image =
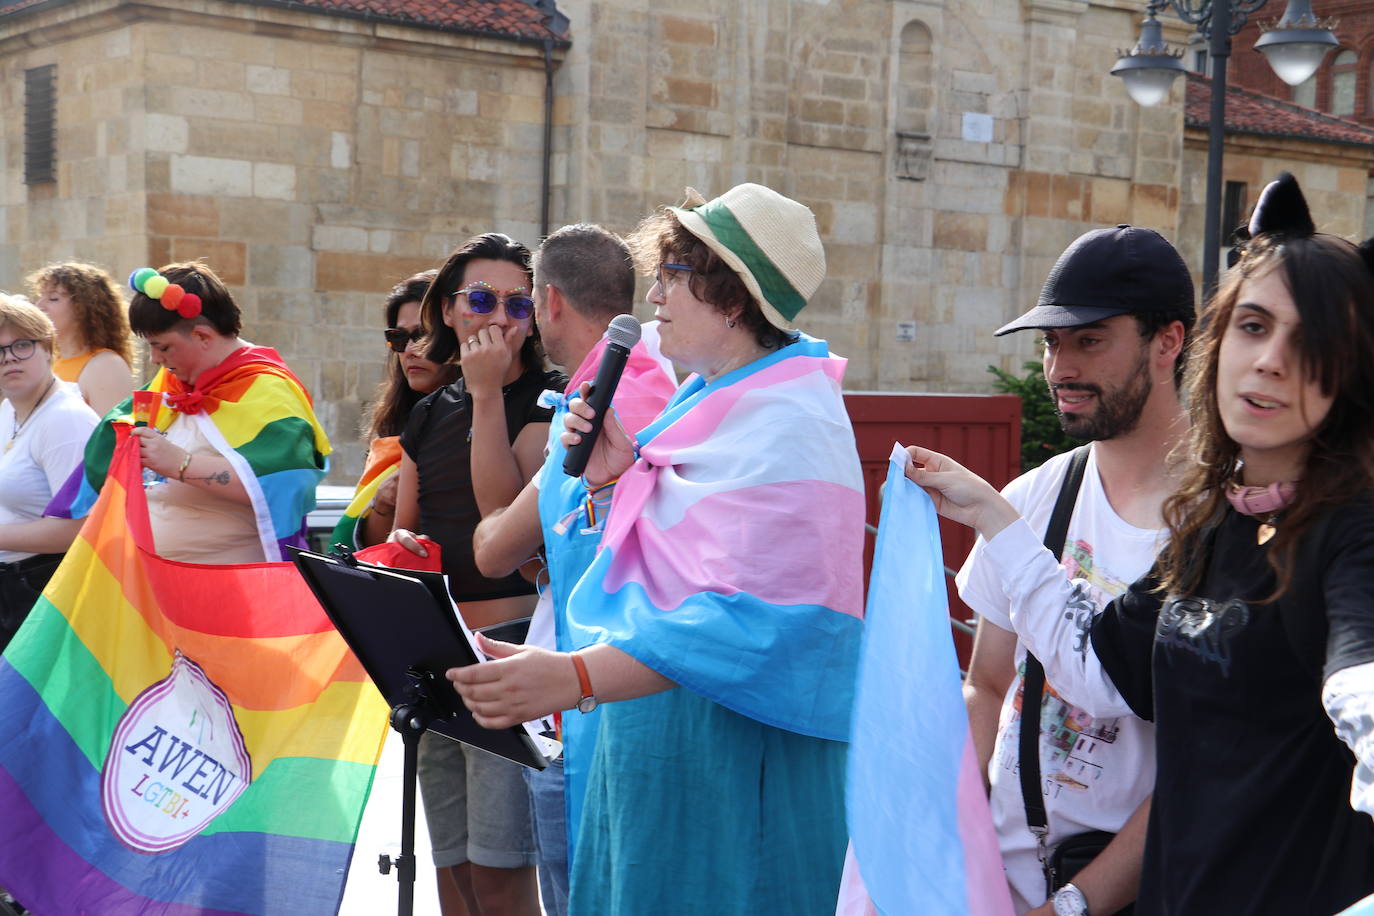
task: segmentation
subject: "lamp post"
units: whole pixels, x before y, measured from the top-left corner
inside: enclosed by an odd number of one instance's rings
[[[1267,0],[1149,0],[1137,46],[1122,54],[1110,73],[1122,77],[1129,95],[1139,104],[1150,107],[1165,98],[1174,79],[1186,69],[1181,61],[1165,44],[1157,14],[1171,5],[1184,22],[1196,26],[1199,33],[1208,40],[1212,79],[1207,169],[1203,267],[1204,300],[1216,288],[1221,236],[1220,217],[1227,64],[1230,54],[1231,38]],[[1330,23],[1317,20],[1309,0],[1289,0],[1283,16],[1266,29],[1255,45],[1266,57],[1275,73],[1287,84],[1297,86],[1313,75],[1326,53],[1338,44]]]

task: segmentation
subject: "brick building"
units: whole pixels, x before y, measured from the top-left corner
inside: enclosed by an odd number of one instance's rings
[[[1251,16],[1235,37],[1229,61],[1223,172],[1222,242],[1252,208],[1262,187],[1282,170],[1290,171],[1298,178],[1323,230],[1357,240],[1374,234],[1374,103],[1371,71],[1374,67],[1374,6],[1364,0],[1316,0],[1313,5],[1319,18],[1332,20],[1339,47],[1327,53],[1315,75],[1299,87],[1290,87],[1280,79],[1253,44],[1283,11],[1279,0],[1273,0]],[[1206,154],[1210,116],[1211,80],[1195,72],[1189,74],[1182,94],[1185,110],[1184,157],[1179,242],[1191,268],[1199,271],[1204,233]],[[1197,72],[1207,67],[1204,43],[1196,35],[1187,62]]]
[[[1034,352],[1028,334],[994,340],[989,332],[1033,301],[1053,259],[1074,236],[1093,226],[1131,221],[1174,235],[1179,227],[1184,158],[1182,106],[1138,109],[1108,71],[1140,12],[1112,0],[562,0],[559,19],[518,0],[20,0],[0,5],[0,162],[0,287],[13,288],[25,272],[54,257],[93,259],[119,274],[146,263],[202,256],[225,275],[243,305],[249,338],[280,348],[315,392],[327,427],[340,447],[335,480],[345,480],[361,466],[356,427],[383,358],[378,327],[381,293],[410,272],[434,265],[472,233],[496,228],[534,245],[544,225],[591,219],[624,232],[655,205],[677,201],[688,184],[711,196],[744,179],[764,182],[813,206],[826,244],[830,270],[803,323],[851,359],[847,385],[854,389],[986,391],[989,362],[1012,370]],[[44,85],[55,100],[51,180],[26,173],[25,117],[40,116]]]
[[[1225,153],[1223,163],[1222,246],[1227,245],[1229,233],[1244,222],[1264,186],[1282,171],[1289,171],[1298,179],[1320,230],[1358,240],[1369,234],[1365,224],[1374,212],[1368,199],[1369,174],[1374,167],[1374,127],[1331,116],[1258,92],[1232,85],[1227,88]],[[1206,164],[1211,93],[1211,80],[1190,72],[1186,78],[1183,204],[1180,217],[1179,245],[1195,274],[1199,270],[1204,229]]]
[[[1306,83],[1291,88],[1276,76],[1260,53],[1250,53],[1270,15],[1254,17],[1235,37],[1233,62],[1228,74],[1238,85],[1335,116],[1374,124],[1374,36],[1374,6],[1365,0],[1314,0],[1314,10],[1320,18],[1335,20],[1333,28],[1340,44],[1327,54],[1317,72]],[[1280,12],[1272,12],[1272,18],[1277,18]],[[1269,14],[1267,6],[1262,12]]]

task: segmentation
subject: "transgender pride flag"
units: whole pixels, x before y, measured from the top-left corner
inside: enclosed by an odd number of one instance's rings
[[[639,434],[639,460],[620,477],[598,555],[573,592],[568,607],[568,645],[578,648],[606,641],[688,689],[754,720],[813,737],[842,741],[849,735],[855,667],[862,620],[863,493],[860,466],[840,387],[846,361],[830,355],[825,342],[802,335],[798,341],[710,382],[694,375],[685,382],[663,413]]]
[[[852,843],[837,911],[842,916],[937,914],[944,916],[1011,916],[1012,905],[967,722],[958,667],[949,626],[946,587],[936,511],[930,498],[904,475],[908,454],[897,445],[891,457],[871,578],[848,773],[847,808]]]

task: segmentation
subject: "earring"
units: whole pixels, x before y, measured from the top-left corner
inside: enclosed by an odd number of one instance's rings
[[[725,319],[725,323],[727,327],[732,329],[736,327],[737,323],[735,319],[727,316]]]

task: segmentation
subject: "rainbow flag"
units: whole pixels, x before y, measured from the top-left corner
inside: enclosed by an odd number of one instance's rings
[[[285,546],[303,546],[304,517],[315,505],[315,486],[324,478],[331,446],[314,413],[309,394],[273,348],[251,346],[242,348],[198,378],[192,390],[162,368],[143,390],[162,395],[153,402],[147,425],[165,431],[179,415],[187,422],[196,423],[207,440],[228,460],[250,495],[266,560],[286,559]],[[68,518],[85,517],[100,494],[116,443],[115,423],[130,421],[135,398],[130,398],[109,412],[88,441],[82,465],[78,467],[46,508],[45,515]]]
[[[830,355],[825,342],[804,336],[798,341],[709,383],[698,376],[689,377],[660,416],[639,433],[639,460],[619,479],[597,557],[573,591],[568,604],[568,642],[574,649],[606,641],[686,688],[758,722],[819,738],[847,741],[862,618],[863,480],[840,388],[846,361]]]
[[[851,845],[836,913],[847,916],[937,913],[946,916],[1012,916],[1012,905],[989,808],[971,739],[948,616],[947,595],[937,515],[931,499],[905,476],[908,454],[898,445],[891,456],[871,577],[847,779],[847,807]]]
[[[165,916],[334,913],[338,907],[362,812],[387,726],[388,708],[290,563],[205,566],[168,561],[154,555],[137,449],[126,424],[119,424],[106,484],[66,558],[0,662],[0,884],[36,913]]]
[[[358,525],[371,511],[374,499],[380,486],[399,472],[403,453],[399,441],[399,435],[375,438],[370,444],[364,470],[356,487],[354,495],[332,533],[329,543],[333,545],[341,543],[352,549],[361,548],[356,539]]]

